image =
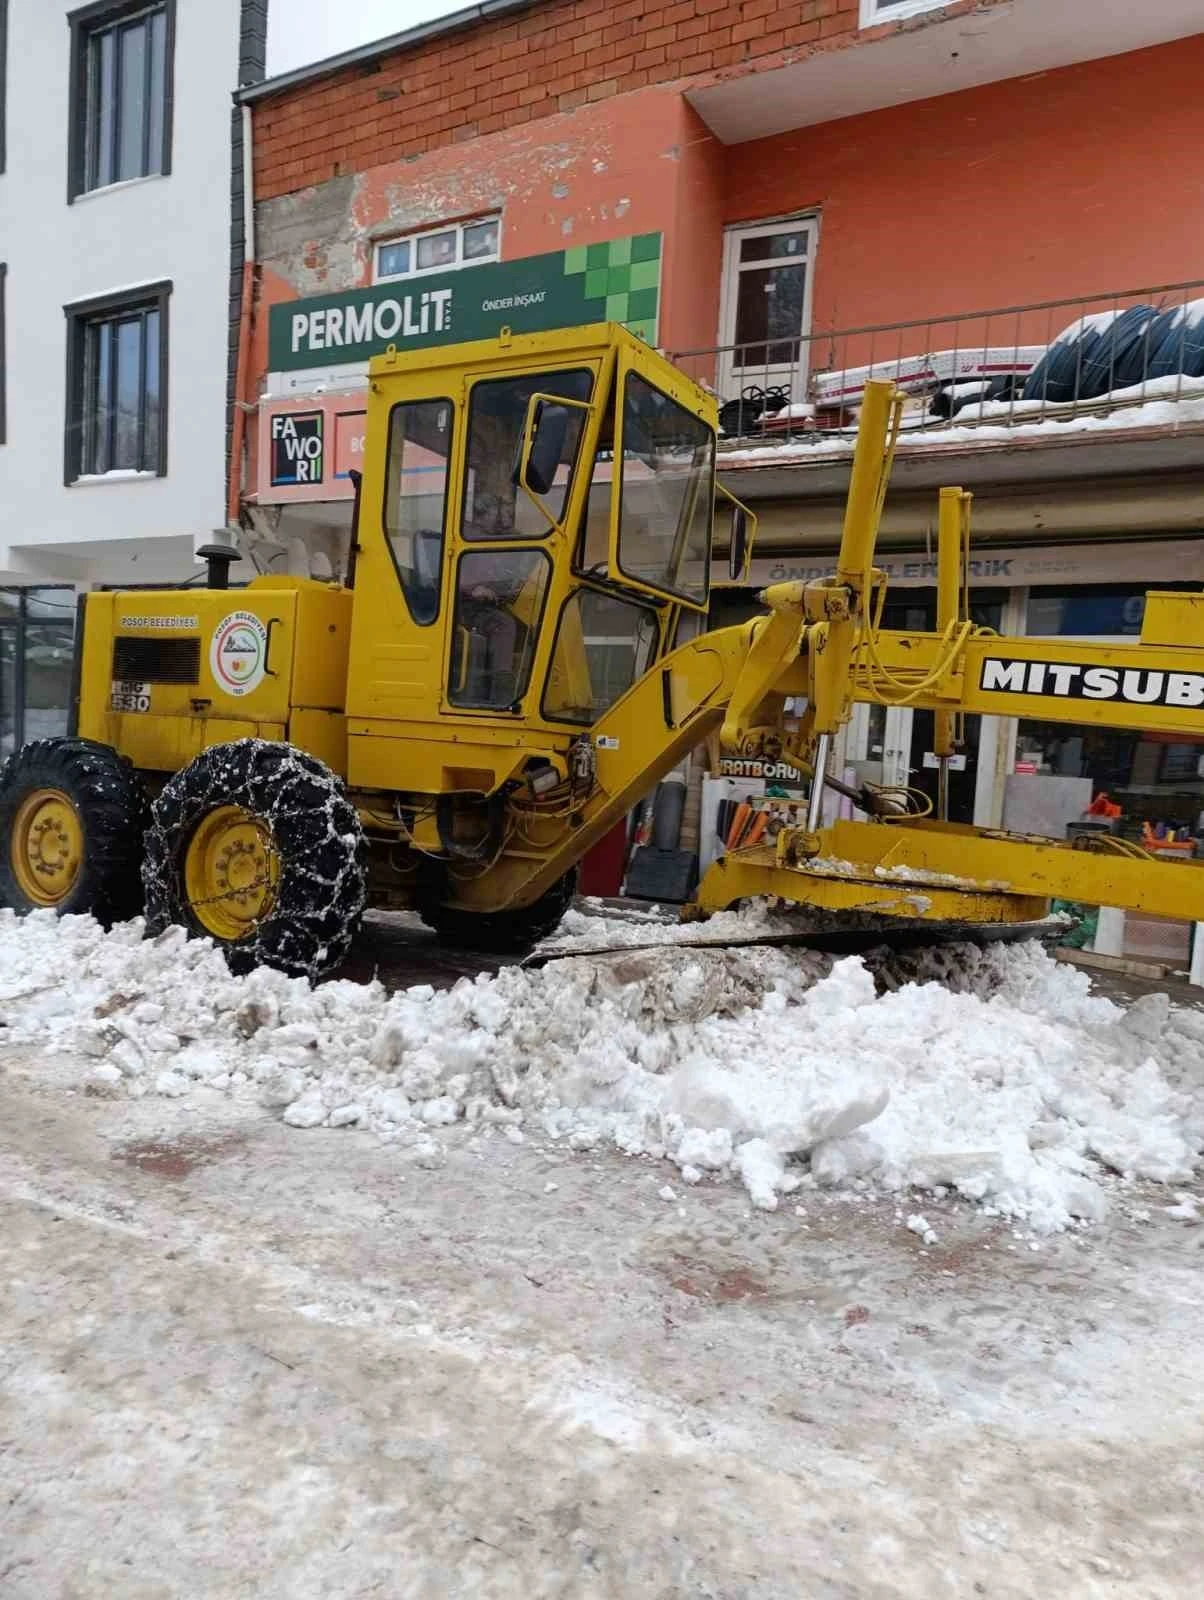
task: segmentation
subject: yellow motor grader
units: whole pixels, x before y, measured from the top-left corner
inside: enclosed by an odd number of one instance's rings
[[[1204,872],[1108,837],[1083,848],[952,825],[912,793],[864,788],[853,796],[865,819],[820,826],[831,743],[858,700],[934,710],[940,761],[953,757],[965,713],[1008,714],[1196,737],[1204,732],[1204,595],[1150,594],[1138,645],[1001,638],[970,623],[964,596],[969,499],[956,489],[941,492],[937,629],[895,633],[880,626],[886,583],[873,554],[900,416],[892,387],[871,382],[865,395],[837,566],[829,579],[769,587],[762,617],[704,633],[717,505],[727,515],[730,577],[746,574],[754,519],[716,484],[716,401],[621,327],[600,326],[381,356],[371,363],[365,460],[346,584],[261,575],[241,590],[227,588],[230,549],[208,548],[208,588],[88,594],[81,609],[72,735],[25,746],[0,771],[0,902],[117,919],[143,912],[152,931],[177,922],[220,943],[236,968],[262,962],[316,978],[343,959],[366,904],[416,908],[442,938],[480,949],[526,947],[553,928],[569,902],[581,856],[694,747],[715,733],[731,753],[785,761],[811,780],[808,819],[765,844],[730,853],[705,874],[690,912],[698,916],[760,894],[881,929],[1022,928],[1040,921],[1054,897],[1204,920]]]

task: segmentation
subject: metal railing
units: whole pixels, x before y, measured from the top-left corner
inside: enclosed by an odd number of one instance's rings
[[[1019,430],[1059,428],[1072,434],[1204,420],[1204,284],[1202,280],[776,339],[770,326],[754,342],[673,352],[671,359],[689,375],[718,394],[722,434],[736,448],[780,442],[851,447],[863,385],[869,377],[894,380],[906,396],[902,439],[919,443],[958,443],[1012,436]]]

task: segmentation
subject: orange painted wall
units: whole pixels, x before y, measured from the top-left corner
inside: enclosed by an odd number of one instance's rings
[[[895,108],[730,148],[724,154],[724,221],[731,223],[816,207],[823,217],[811,324],[816,331],[911,319],[1204,277],[1204,36],[1165,46]]]
[[[661,325],[661,342],[668,350],[682,350],[715,344],[722,268],[725,193],[724,175],[730,152],[717,141],[694,110],[682,100],[683,118],[675,213],[666,251],[664,307]],[[701,369],[695,376],[707,376]]]
[[[676,90],[650,89],[624,98],[621,110],[610,101],[402,162],[373,167],[349,180],[347,206],[332,227],[328,184],[260,203],[260,277],[253,368],[257,393],[266,358],[266,313],[272,303],[370,283],[375,240],[453,219],[493,211],[502,212],[502,257],[509,260],[646,232],[664,234],[661,339],[675,345],[700,324],[712,325],[720,271],[722,192],[718,159],[721,148]]]
[[[495,209],[502,212],[502,257],[509,260],[647,232],[663,233],[661,341],[678,344],[701,321],[713,325],[721,252],[721,189],[710,149],[718,146],[676,90],[653,88],[624,98],[620,112],[611,100],[483,138],[263,202],[258,206],[259,265],[247,402],[257,401],[267,369],[269,311],[273,304],[371,283],[376,239]]]

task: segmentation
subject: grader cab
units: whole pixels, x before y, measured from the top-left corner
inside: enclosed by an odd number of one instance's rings
[[[1109,837],[1087,849],[952,825],[913,791],[847,790],[828,772],[831,743],[858,701],[934,710],[938,761],[954,755],[963,713],[1021,715],[1195,737],[1204,734],[1204,595],[1150,595],[1139,645],[999,638],[969,621],[965,604],[970,498],[953,488],[940,495],[937,631],[899,634],[880,627],[886,578],[872,563],[901,411],[890,384],[867,385],[835,573],[817,583],[774,585],[762,595],[766,613],[745,625],[704,632],[717,504],[724,506],[731,576],[746,573],[753,519],[715,484],[716,401],[621,327],[603,326],[378,357],[371,365],[365,463],[345,584],[264,575],[237,592],[223,587],[229,551],[210,551],[210,587],[87,596],[79,638],[77,723],[70,738],[27,745],[0,772],[0,902],[116,919],[144,911],[152,931],[174,923],[217,940],[237,968],[263,962],[315,978],[339,965],[366,904],[415,908],[443,939],[481,949],[524,949],[556,925],[570,900],[578,861],[672,767],[713,732],[733,754],[772,756],[811,780],[807,820],[711,866],[689,912],[699,916],[754,895],[772,896],[875,938],[1031,932],[1056,897],[1204,920],[1204,872]],[[822,825],[825,788],[841,789],[866,819]]]

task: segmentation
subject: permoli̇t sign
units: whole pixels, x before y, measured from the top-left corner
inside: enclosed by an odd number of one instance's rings
[[[522,334],[606,320],[622,323],[650,343],[656,343],[660,285],[661,234],[653,233],[506,262],[498,262],[275,305],[270,310],[269,340],[270,370],[284,371],[365,360],[391,346],[414,348],[492,337],[505,325]]]

